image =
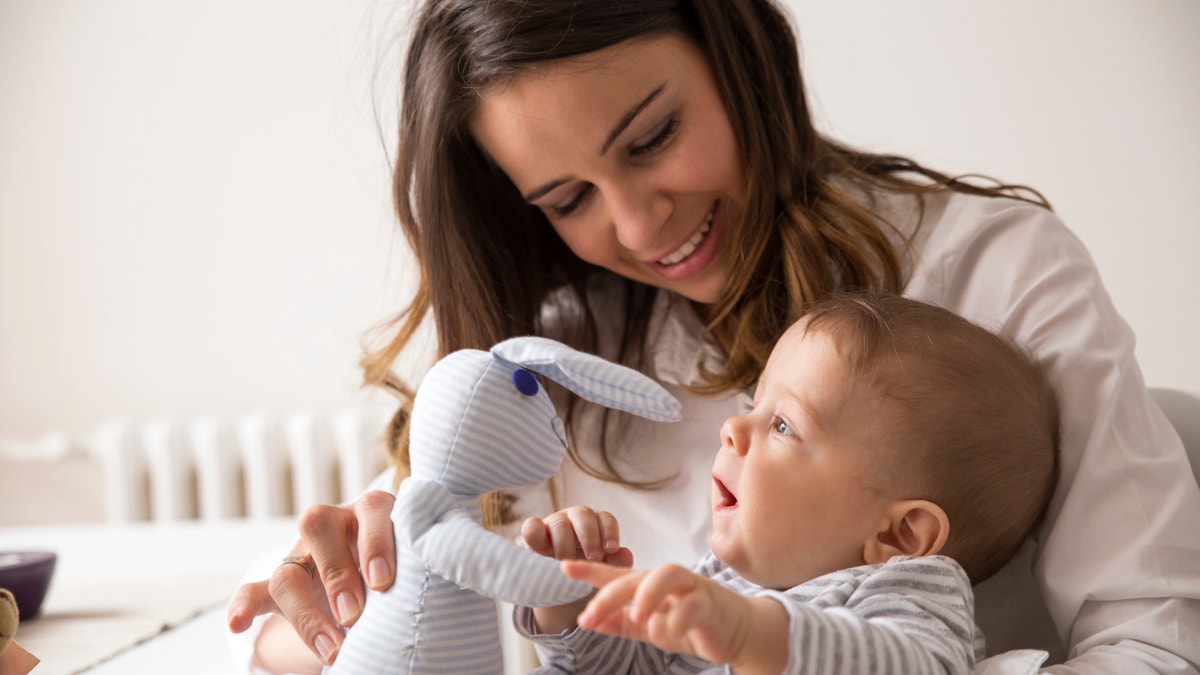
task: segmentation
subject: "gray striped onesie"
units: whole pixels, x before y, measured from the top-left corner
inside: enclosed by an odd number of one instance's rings
[[[955,561],[943,556],[915,557],[897,556],[885,563],[840,570],[782,592],[765,589],[743,579],[709,552],[693,570],[742,595],[768,595],[783,603],[790,615],[791,651],[786,673],[858,674],[875,673],[969,673],[975,661],[983,658],[983,636],[973,621],[974,597],[967,575]],[[645,643],[577,629],[558,635],[533,634],[534,622],[531,608],[519,607],[514,617],[519,632],[533,640],[543,663],[563,673],[609,674],[728,673],[727,667],[693,657],[665,652]]]

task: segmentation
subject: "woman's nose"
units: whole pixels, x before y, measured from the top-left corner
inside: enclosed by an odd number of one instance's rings
[[[617,239],[623,248],[633,251],[641,251],[650,250],[662,244],[660,239],[663,228],[671,215],[673,207],[670,197],[646,186],[627,185],[613,192],[611,200],[610,215]]]
[[[749,444],[745,429],[745,423],[744,416],[735,416],[727,419],[721,429],[721,436],[722,448],[726,448],[731,449],[736,455],[745,455],[749,448]]]

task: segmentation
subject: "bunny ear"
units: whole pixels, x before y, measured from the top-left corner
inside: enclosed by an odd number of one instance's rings
[[[571,348],[557,341],[539,337],[518,337],[501,342],[492,348],[492,354],[514,365],[537,372],[562,385],[583,398],[605,406],[639,415],[656,421],[671,422],[682,420],[679,402],[656,382],[635,370]]]

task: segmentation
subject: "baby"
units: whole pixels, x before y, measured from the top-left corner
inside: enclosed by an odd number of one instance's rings
[[[612,515],[579,506],[526,522],[521,533],[529,549],[563,558],[563,571],[600,589],[590,600],[558,607],[516,609],[517,630],[533,640],[544,663],[568,672],[605,673],[724,672],[723,663],[740,674],[792,672],[967,672],[983,654],[983,638],[975,624],[972,587],[1000,569],[1015,553],[1039,521],[1057,478],[1058,419],[1053,393],[1042,372],[1013,344],[950,312],[898,296],[848,292],[817,303],[776,344],[745,413],[725,421],[713,467],[711,552],[690,571],[677,565],[632,571],[632,554],[619,545],[618,525]]]

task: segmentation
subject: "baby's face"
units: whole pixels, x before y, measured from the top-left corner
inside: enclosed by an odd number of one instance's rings
[[[710,544],[715,554],[749,580],[766,587],[784,589],[841,568],[863,565],[863,547],[886,523],[885,509],[894,499],[877,488],[879,481],[868,480],[872,451],[881,435],[884,410],[867,388],[850,389],[847,370],[829,337],[820,331],[804,335],[799,324],[788,330],[774,349],[758,385],[753,403],[744,414],[728,419],[722,429],[720,449],[713,466],[713,531]]]

